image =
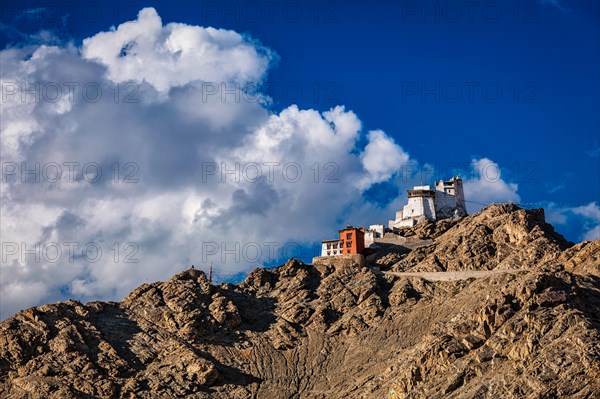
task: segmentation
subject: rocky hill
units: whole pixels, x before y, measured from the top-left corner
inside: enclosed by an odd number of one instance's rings
[[[141,285],[120,302],[63,302],[25,310],[0,324],[0,398],[13,398],[379,398],[600,398],[600,241],[571,244],[546,224],[541,211],[525,211],[513,205],[496,205],[456,222],[448,221],[415,227],[405,234],[432,240],[434,244],[402,252],[387,266],[400,275],[381,273],[353,264],[307,265],[293,259],[275,270],[256,269],[242,284],[211,285],[200,270],[185,270],[167,281]],[[482,278],[434,283],[417,276],[401,276],[402,271],[502,270],[521,269],[516,273],[499,273]]]

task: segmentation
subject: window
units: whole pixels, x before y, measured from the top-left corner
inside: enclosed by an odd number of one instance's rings
[[[352,237],[352,233],[347,233],[346,235],[346,239],[351,239]]]
[[[347,241],[346,243],[346,247],[349,248],[352,246],[352,242],[351,241]]]

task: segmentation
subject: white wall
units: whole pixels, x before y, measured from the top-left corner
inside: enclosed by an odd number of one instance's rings
[[[435,220],[436,216],[434,201],[434,199],[430,197],[413,197],[408,199],[408,204],[403,207],[403,219],[413,218],[415,217],[424,216],[431,220]]]
[[[374,231],[369,230],[365,232],[364,237],[364,244],[365,248],[367,248],[372,244],[374,243],[375,233]]]
[[[445,185],[443,179],[436,184],[435,191],[435,207],[438,218],[452,217],[456,215],[459,216],[466,216],[466,210],[464,198],[464,194],[462,184],[462,180],[454,177],[449,181],[452,184]]]
[[[330,241],[328,242],[322,242],[322,247],[321,256],[325,257],[328,256],[337,256],[342,254],[342,250],[343,250],[341,241]]]
[[[383,237],[385,228],[383,224],[374,224],[376,225],[371,225],[369,226],[369,230],[374,231],[377,235],[378,233],[378,237]]]

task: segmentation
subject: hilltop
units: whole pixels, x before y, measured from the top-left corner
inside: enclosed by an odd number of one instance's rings
[[[367,267],[356,264],[308,265],[293,259],[273,270],[255,269],[242,284],[211,285],[202,271],[186,270],[165,281],[141,285],[120,302],[64,302],[27,309],[0,324],[0,398],[173,398],[488,398],[596,398],[600,393],[600,241],[571,244],[545,222],[542,210],[523,210],[512,204],[501,204],[463,218],[418,225],[401,233],[428,243],[414,248],[391,248],[367,261]],[[515,271],[455,281],[433,282],[418,276],[401,276],[405,273],[471,271]],[[382,271],[368,267],[377,264]]]

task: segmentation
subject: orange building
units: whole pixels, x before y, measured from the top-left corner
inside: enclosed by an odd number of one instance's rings
[[[342,244],[342,254],[362,254],[365,248],[364,243],[364,236],[365,232],[364,228],[355,228],[351,226],[347,226],[345,229],[339,230],[339,238]]]

